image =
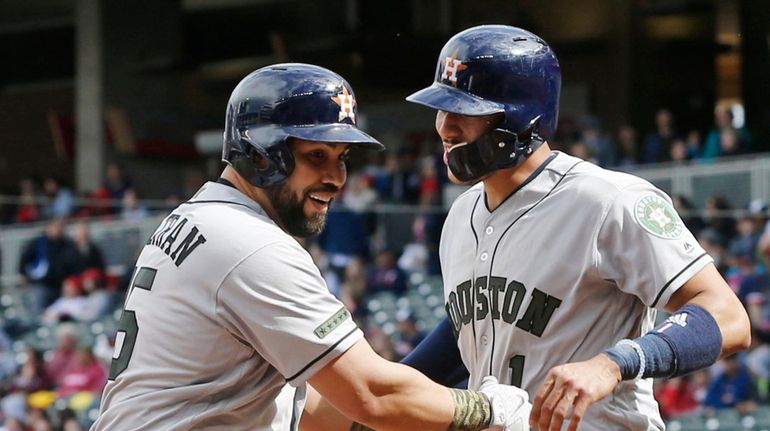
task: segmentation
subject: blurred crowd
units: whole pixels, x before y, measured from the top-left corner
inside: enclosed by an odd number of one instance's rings
[[[752,327],[752,345],[749,350],[723,359],[708,369],[675,379],[657,381],[656,389],[662,412],[667,419],[696,414],[711,416],[723,409],[735,409],[741,414],[751,413],[761,404],[770,404],[770,300],[770,273],[770,224],[767,204],[759,200],[752,201],[747,208],[740,209],[739,217],[726,217],[731,209],[727,200],[722,197],[710,197],[706,203],[706,216],[700,217],[691,215],[683,217],[685,223],[696,236],[707,252],[713,257],[718,268],[748,311]],[[681,214],[692,214],[690,203],[684,197],[674,196],[674,202]]]
[[[26,319],[5,318],[0,337],[0,430],[79,430],[89,425],[87,413],[96,407],[109,368],[115,336],[83,337],[78,325],[113,320],[121,306],[131,270],[115,273],[105,263],[103,251],[91,237],[91,224],[106,219],[141,220],[150,214],[133,189],[130,175],[115,163],[107,165],[104,185],[86,196],[78,196],[51,176],[38,184],[30,178],[21,179],[17,204],[6,205],[0,215],[4,224],[40,222],[41,233],[22,246],[17,269],[23,281],[19,286],[3,286],[5,292],[18,292],[23,299],[11,306],[25,309]],[[416,286],[410,281],[415,273],[439,281],[438,242],[444,217],[444,188],[448,181],[440,154],[407,148],[378,154],[353,169],[322,235],[303,241],[325,277],[329,289],[347,305],[377,351],[388,359],[399,360],[423,339],[430,327],[403,300]],[[686,224],[711,256],[750,314],[755,340],[750,351],[728,357],[709,369],[687,376],[655,384],[663,415],[668,418],[692,414],[711,414],[726,407],[745,413],[770,402],[770,232],[767,203],[755,200],[747,208],[733,208],[727,198],[715,195],[696,206],[684,196],[672,197]],[[575,124],[565,117],[551,146],[608,167],[622,168],[657,162],[706,163],[719,157],[750,152],[754,146],[749,132],[735,126],[734,111],[720,106],[715,111],[714,128],[705,132],[677,130],[672,113],[664,109],[655,114],[655,126],[640,142],[632,126],[620,127],[614,137],[604,131],[595,117],[585,117]],[[387,331],[373,316],[369,302],[387,293],[400,305],[394,314],[396,326]],[[41,350],[30,344],[21,350],[12,346],[43,328],[55,335],[55,346]],[[172,208],[178,199],[169,196],[167,208]],[[430,305],[441,310],[442,300]],[[133,268],[133,262],[122,262],[126,268]]]
[[[674,113],[668,109],[662,108],[655,113],[653,127],[642,136],[637,131],[633,126],[626,124],[620,126],[614,134],[605,131],[596,117],[590,115],[582,117],[579,121],[574,121],[570,118],[564,118],[560,120],[556,138],[549,141],[552,147],[608,168],[628,168],[644,164],[668,162],[679,164],[709,163],[720,157],[744,155],[756,150],[757,145],[754,141],[751,133],[743,126],[742,110],[738,106],[718,105],[714,111],[713,126],[707,130],[692,129],[684,130],[679,127]]]
[[[79,196],[54,176],[47,176],[39,182],[30,177],[20,178],[18,185],[18,194],[15,204],[0,206],[0,224],[20,224],[40,222],[58,218],[73,218],[80,219],[99,218],[133,220],[142,219],[148,215],[149,209],[143,206],[129,176],[118,163],[109,163],[106,167],[104,176],[105,180],[103,185],[89,193]],[[172,207],[179,201],[177,196],[168,196],[167,206]]]

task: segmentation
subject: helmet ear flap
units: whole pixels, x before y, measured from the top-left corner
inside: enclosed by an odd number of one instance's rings
[[[294,158],[286,142],[271,145],[266,149],[261,146],[253,145],[247,140],[241,137],[239,149],[231,152],[229,162],[238,173],[257,187],[272,187],[283,183],[292,174],[294,167]]]
[[[256,170],[260,172],[266,172],[271,169],[275,169],[276,167],[275,163],[273,162],[254,147],[249,145],[249,148],[251,148],[250,154],[247,155]]]

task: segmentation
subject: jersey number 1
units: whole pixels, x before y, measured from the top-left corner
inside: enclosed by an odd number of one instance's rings
[[[525,359],[525,355],[516,355],[511,357],[509,361],[509,367],[511,371],[511,380],[510,384],[517,387],[521,388],[522,383],[523,371]]]
[[[109,380],[115,380],[118,375],[126,369],[132,354],[138,332],[137,320],[135,311],[124,308],[118,327],[115,342],[115,346],[109,374]],[[137,271],[133,278],[133,282],[127,293],[126,305],[135,287],[150,291],[156,274],[156,270],[148,267],[141,267]]]

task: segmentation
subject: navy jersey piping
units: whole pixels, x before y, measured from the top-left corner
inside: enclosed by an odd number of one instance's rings
[[[543,197],[517,217],[505,230],[501,235],[494,249],[490,263],[490,274],[491,276],[497,250],[503,238],[506,234],[516,222],[546,199],[553,191],[557,189],[560,184],[574,168],[584,161],[578,161],[562,174],[562,175],[552,188]],[[496,342],[496,331],[494,322],[492,322],[492,345],[489,364],[489,374],[492,375],[492,367]]]
[[[508,200],[512,196],[519,190],[528,184],[538,176],[550,163],[558,154],[558,153],[553,152],[547,159],[521,184],[507,196],[501,202],[496,209],[502,206],[504,202]],[[485,192],[484,195],[484,200],[485,206],[488,212],[491,213],[494,211],[489,210],[489,206],[487,200]]]
[[[662,295],[666,290],[678,277],[702,258],[708,254],[705,252],[697,257],[674,276],[663,286],[653,302],[650,307],[653,308],[656,306]]]
[[[473,222],[476,209],[480,200],[483,190],[477,198],[471,211],[469,223],[475,239],[476,243],[476,253],[478,253],[478,248],[479,242],[477,233]],[[475,272],[474,270],[472,280],[473,286],[472,286],[474,298],[476,297],[477,292],[477,288],[475,280]],[[472,319],[472,328],[474,343],[475,344],[476,340],[476,336],[475,319]]]
[[[355,332],[359,328],[357,327],[354,328],[326,350],[310,362],[304,367],[296,373],[285,380],[290,381],[296,378],[307,370],[329,353],[335,349],[339,344]]]
[[[195,201],[187,201],[180,204],[181,205],[188,205],[208,203],[220,203],[236,205],[242,206],[256,212],[254,208],[248,205],[242,203],[224,200],[199,200]]]

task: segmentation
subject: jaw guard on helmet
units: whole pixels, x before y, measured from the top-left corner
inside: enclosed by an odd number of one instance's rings
[[[555,132],[557,123],[561,80],[559,63],[551,48],[538,36],[519,28],[501,25],[485,25],[470,28],[452,37],[444,46],[439,56],[433,85],[409,95],[406,100],[443,111],[466,116],[483,116],[502,113],[504,117],[497,126],[472,143],[452,150],[448,155],[449,167],[460,181],[471,181],[496,170],[514,166],[522,161]]]
[[[246,76],[234,89],[228,102],[225,127],[222,159],[253,185],[259,187],[273,187],[287,180],[294,168],[294,159],[288,144],[289,137],[312,141],[346,144],[381,150],[385,147],[375,139],[357,128],[357,110],[355,98],[352,88],[342,77],[327,69],[309,64],[288,63],[264,67]]]
[[[526,131],[520,135],[504,129],[494,128],[486,132],[473,142],[456,144],[451,147],[447,155],[448,165],[454,176],[462,182],[468,182],[482,178],[494,171],[514,166],[534,152],[544,141],[537,131],[538,116],[530,124]]]

